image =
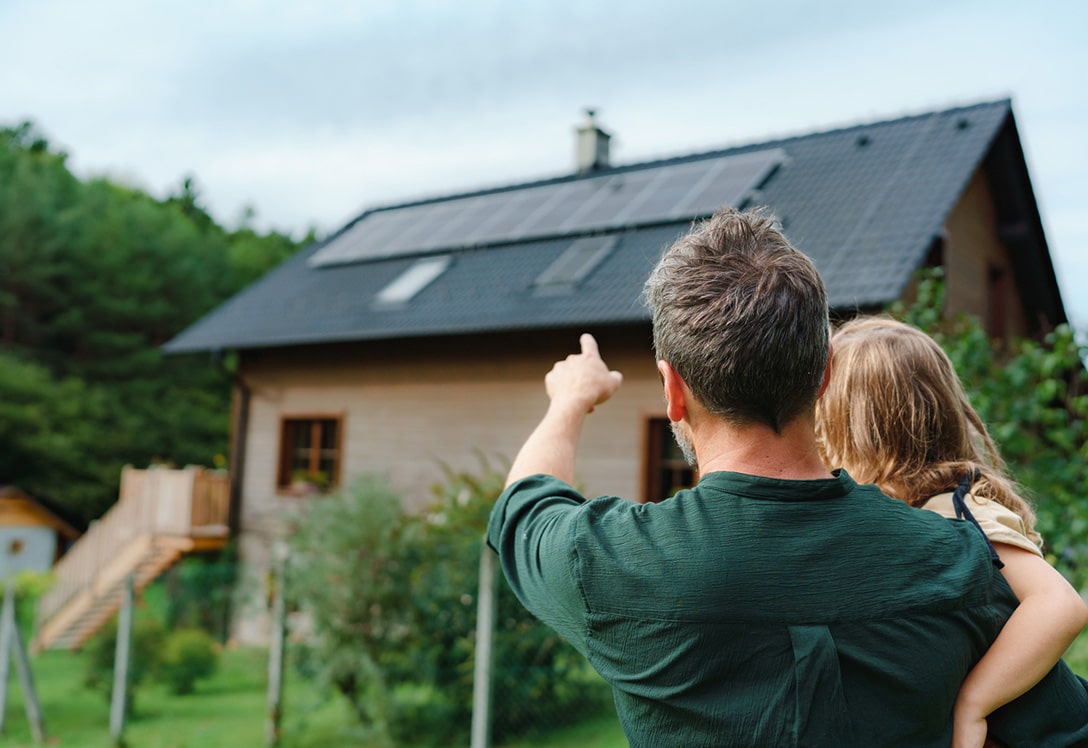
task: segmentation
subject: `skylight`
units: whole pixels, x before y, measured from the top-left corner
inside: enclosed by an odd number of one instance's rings
[[[592,272],[607,256],[617,244],[617,238],[613,236],[597,236],[577,239],[537,277],[532,286],[536,292],[545,294],[565,292],[572,289]]]
[[[451,259],[450,255],[441,255],[417,260],[397,277],[378,292],[375,298],[375,304],[382,306],[387,306],[403,304],[408,302],[443,273],[449,267]]]

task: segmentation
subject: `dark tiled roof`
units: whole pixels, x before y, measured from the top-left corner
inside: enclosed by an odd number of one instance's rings
[[[533,291],[533,280],[575,241],[571,235],[519,240],[485,246],[454,248],[449,268],[404,305],[380,307],[374,296],[416,261],[411,255],[315,268],[308,259],[336,237],[307,248],[190,327],[165,346],[171,352],[268,347],[343,341],[646,322],[650,318],[640,299],[642,284],[665,246],[690,227],[690,219],[652,225],[631,225],[611,231],[619,240],[608,256],[569,292],[545,295]],[[1012,111],[1010,102],[1001,101],[608,170],[617,174],[780,148],[786,158],[744,203],[769,206],[780,219],[790,240],[813,259],[826,282],[832,306],[840,309],[873,307],[898,299]],[[572,177],[471,194],[496,194],[580,179]],[[376,212],[425,205],[426,201],[367,211],[344,230]]]

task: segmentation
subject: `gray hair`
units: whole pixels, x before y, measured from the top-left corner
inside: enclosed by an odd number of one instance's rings
[[[703,222],[668,248],[645,284],[645,298],[652,311],[656,358],[666,360],[683,379],[701,405],[711,412],[739,424],[762,423],[778,431],[815,404],[827,362],[829,335],[828,308],[825,287],[811,260],[789,244],[771,215],[761,210],[739,211],[727,207]]]

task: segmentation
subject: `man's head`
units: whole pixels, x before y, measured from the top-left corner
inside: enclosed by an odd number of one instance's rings
[[[738,424],[764,424],[777,431],[814,406],[827,364],[829,330],[826,291],[810,259],[790,245],[769,215],[762,212],[723,209],[671,245],[646,282],[645,295],[653,314],[654,344],[657,358],[668,362],[707,411]]]

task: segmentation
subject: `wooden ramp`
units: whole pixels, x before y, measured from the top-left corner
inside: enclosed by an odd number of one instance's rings
[[[229,478],[226,474],[193,466],[180,470],[161,468],[138,470],[126,467],[122,473],[119,501],[76,542],[54,567],[55,583],[39,602],[38,631],[32,647],[37,651],[48,649],[78,649],[118,612],[126,579],[132,574],[137,592],[143,589],[188,553],[222,548],[228,540]]]

